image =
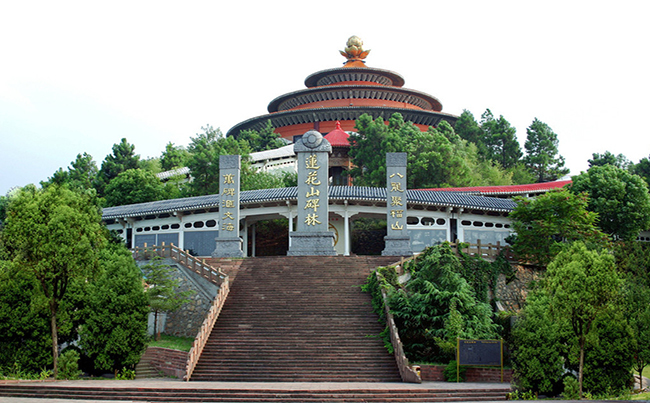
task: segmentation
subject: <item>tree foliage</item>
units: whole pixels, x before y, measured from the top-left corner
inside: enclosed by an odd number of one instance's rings
[[[389,152],[408,152],[408,188],[422,188],[477,185],[481,184],[502,185],[511,183],[510,176],[494,164],[480,160],[476,146],[460,138],[449,124],[443,120],[437,128],[431,128],[425,133],[409,122],[405,122],[401,114],[395,112],[386,125],[382,118],[373,119],[367,115],[363,115],[357,119],[356,126],[357,133],[350,134],[351,149],[349,154],[354,167],[349,171],[356,185],[365,186],[385,186],[385,154]]]
[[[173,278],[172,269],[169,265],[164,264],[161,258],[156,257],[146,265],[141,268],[146,284],[146,296],[150,311],[154,313],[154,334],[157,334],[157,323],[158,315],[162,312],[173,312],[189,301],[188,297],[194,292],[190,291],[178,292],[179,281]]]
[[[91,278],[97,270],[98,252],[104,243],[103,231],[98,210],[88,195],[75,193],[63,187],[53,185],[39,191],[34,187],[26,187],[11,201],[2,236],[2,241],[10,260],[15,264],[33,275],[38,284],[39,291],[47,301],[50,315],[54,371],[57,372],[58,345],[58,330],[57,319],[60,304],[68,291],[69,286],[76,281]]]
[[[592,154],[592,159],[588,159],[589,167],[597,166],[612,165],[622,169],[629,169],[631,162],[622,154],[615,155],[608,151],[605,151],[603,154],[595,153]]]
[[[570,190],[575,193],[586,192],[589,196],[588,210],[598,214],[599,218],[598,226],[606,233],[614,237],[628,240],[635,239],[642,230],[650,229],[650,197],[647,184],[638,176],[630,173],[626,170],[609,164],[592,166],[588,171],[574,177]]]
[[[455,255],[447,244],[427,249],[407,267],[412,277],[403,287],[392,281],[388,293],[389,305],[394,317],[407,353],[410,359],[433,361],[453,359],[453,354],[448,347],[449,343],[457,338],[495,338],[498,333],[498,327],[492,320],[492,310],[489,304],[478,300],[471,286],[462,276],[463,269],[461,261]]]
[[[559,253],[565,243],[580,240],[601,245],[606,245],[606,236],[596,227],[597,217],[595,213],[587,211],[588,199],[587,194],[575,194],[563,189],[546,193],[534,199],[517,198],[517,207],[509,214],[515,234],[513,245],[514,252],[521,258],[545,266]]]
[[[187,164],[191,171],[193,180],[189,185],[190,194],[194,196],[214,194],[219,192],[219,155],[236,155],[238,154],[242,156],[242,171],[248,170],[248,156],[250,151],[247,141],[237,141],[234,137],[224,137],[220,130],[208,125],[206,127],[202,127],[203,133],[198,133],[196,137],[191,138],[191,143],[188,148],[190,155]]]
[[[105,191],[105,206],[107,207],[148,202],[166,199],[167,194],[165,186],[157,176],[151,172],[140,169],[130,169],[121,173],[108,184]]]
[[[162,171],[168,171],[177,168],[185,167],[189,158],[189,153],[184,147],[180,146],[175,146],[172,142],[168,142],[162,154],[160,160]]]
[[[614,257],[608,253],[589,250],[584,243],[577,241],[558,254],[548,266],[547,275],[547,289],[551,315],[555,321],[568,320],[572,334],[579,351],[578,377],[581,398],[583,389],[583,373],[585,366],[585,349],[588,337],[594,331],[597,320],[605,315],[619,297],[622,281],[616,270]]]
[[[515,167],[522,157],[523,154],[519,143],[516,136],[516,129],[501,115],[497,120],[488,108],[481,117],[481,128],[483,132],[483,141],[486,147],[486,157],[491,160],[498,163],[504,168],[511,168]]]
[[[565,159],[558,153],[558,140],[557,135],[547,124],[542,122],[535,118],[532,124],[527,129],[527,138],[524,146],[527,154],[524,158],[525,165],[535,174],[538,182],[546,182],[555,180],[569,173],[568,169],[564,167]]]
[[[633,164],[630,168],[631,172],[643,178],[648,186],[650,187],[650,159],[646,157],[641,159],[638,164]]]
[[[140,157],[134,153],[135,146],[128,143],[126,138],[122,138],[120,143],[114,144],[112,148],[112,154],[107,155],[103,162],[99,171],[95,182],[95,186],[100,196],[103,196],[106,186],[121,173],[130,169],[137,169],[139,163]]]
[[[270,120],[267,120],[264,127],[259,131],[251,129],[249,130],[243,130],[236,136],[237,140],[244,140],[248,142],[251,152],[256,152],[280,148],[286,145],[287,143],[281,139],[280,134],[275,132],[275,129]]]
[[[112,244],[101,252],[100,259],[101,274],[89,286],[84,313],[85,320],[80,331],[80,344],[84,353],[92,359],[96,370],[112,372],[136,365],[146,347],[147,335],[147,320],[148,314],[147,299],[144,292],[141,273],[128,250],[119,244]]]

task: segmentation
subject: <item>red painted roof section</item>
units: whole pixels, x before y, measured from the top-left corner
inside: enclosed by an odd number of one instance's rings
[[[348,140],[349,134],[342,130],[340,121],[337,121],[335,129],[327,134],[324,138],[328,140],[333,147],[351,147]]]
[[[446,188],[437,188],[423,189],[421,190],[442,191],[464,192],[486,194],[509,194],[547,191],[561,188],[572,182],[571,180],[562,180],[564,181],[559,181],[520,185],[498,186],[484,186],[468,187]]]

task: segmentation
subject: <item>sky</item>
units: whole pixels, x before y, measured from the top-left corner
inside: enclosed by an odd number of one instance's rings
[[[279,95],[305,88],[304,79],[313,72],[342,66],[345,60],[339,53],[351,35],[359,36],[370,51],[366,65],[397,72],[405,78],[405,87],[427,93],[441,100],[444,112],[459,116],[466,108],[478,119],[488,107],[496,117],[503,115],[515,128],[523,149],[527,128],[535,118],[547,123],[559,137],[559,149],[573,175],[586,170],[593,152],[623,154],[635,163],[650,155],[650,130],[644,124],[650,111],[650,1],[382,1],[183,1],[22,1],[0,0],[0,196],[11,188],[45,180],[60,168],[67,169],[78,153],[89,152],[99,166],[115,143],[126,137],[142,158],[159,157],[168,142],[185,146],[208,124],[225,132],[238,122],[267,113],[268,103]]]

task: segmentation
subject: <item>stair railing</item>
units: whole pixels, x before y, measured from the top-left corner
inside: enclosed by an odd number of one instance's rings
[[[169,258],[192,271],[200,275],[219,286],[219,289],[203,322],[195,339],[192,347],[188,355],[184,380],[189,381],[215,324],[220,314],[230,290],[230,285],[229,276],[222,272],[220,268],[215,268],[205,262],[191,255],[188,251],[184,251],[172,244],[166,246],[164,242],[159,246],[154,245],[150,247],[145,243],[143,248],[135,247],[132,251],[134,259],[147,259],[157,256],[165,258]]]
[[[229,292],[229,280],[227,276],[226,277],[221,284],[217,295],[213,301],[212,305],[195,339],[192,347],[188,355],[188,359],[186,369],[185,381],[189,381],[191,377],[209,337],[223,307]]]
[[[163,241],[162,245],[157,245],[149,246],[145,243],[143,248],[138,247],[132,248],[132,253],[135,260],[144,259],[148,259],[154,256],[158,256],[171,259],[192,271],[200,275],[215,284],[220,285],[228,276],[222,272],[220,268],[215,268],[206,263],[206,262],[191,255],[188,251],[184,251],[173,244],[166,245]]]
[[[393,348],[394,354],[401,378],[403,382],[416,383],[422,383],[421,377],[417,370],[410,366],[408,359],[405,354],[403,347],[394,318],[389,308],[387,295],[385,290],[380,286],[386,318],[386,322],[388,327],[391,341]],[[375,272],[380,285],[381,283],[380,274]]]

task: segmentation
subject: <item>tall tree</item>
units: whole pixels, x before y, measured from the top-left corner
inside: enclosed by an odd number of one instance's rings
[[[112,179],[116,178],[121,173],[130,169],[137,169],[140,157],[134,153],[135,146],[128,143],[126,138],[122,138],[121,142],[113,145],[112,150],[112,154],[107,155],[102,164],[95,183],[95,186],[100,196],[103,196],[106,187]]]
[[[642,159],[636,164],[631,164],[630,171],[635,174],[643,178],[650,188],[650,159],[647,157]]]
[[[136,365],[146,347],[147,337],[147,319],[149,311],[141,273],[129,251],[120,244],[111,244],[100,252],[100,266],[101,272],[95,280],[89,284],[84,313],[85,319],[79,333],[79,342],[84,353],[92,359],[95,370],[108,371],[116,371]]]
[[[622,169],[629,169],[632,163],[622,154],[615,155],[608,151],[605,151],[603,154],[595,153],[592,154],[592,159],[589,159],[588,162],[590,167],[597,166],[602,166],[607,164],[615,166]]]
[[[58,329],[57,319],[60,303],[68,291],[69,287],[74,281],[87,279],[93,276],[98,266],[98,253],[105,241],[101,224],[99,212],[89,196],[73,192],[63,187],[53,185],[39,191],[34,187],[25,187],[17,196],[11,200],[2,236],[2,241],[12,262],[32,274],[38,283],[40,292],[46,300],[49,309],[53,360],[55,376],[58,370]]]
[[[588,171],[574,177],[570,188],[572,192],[577,193],[586,192],[589,196],[588,209],[598,214],[599,218],[598,226],[606,233],[617,239],[635,239],[640,231],[650,229],[650,197],[646,183],[642,178],[625,170],[609,164],[592,166]]]
[[[488,153],[486,143],[485,145],[484,131],[476,120],[471,112],[467,110],[463,110],[463,112],[459,117],[454,127],[455,132],[463,139],[476,145],[479,155],[483,158],[487,158]]]
[[[188,297],[194,292],[190,291],[178,292],[177,289],[181,282],[173,277],[172,270],[170,266],[163,263],[161,258],[156,257],[148,264],[142,267],[142,270],[146,284],[146,296],[149,305],[150,311],[154,313],[154,333],[158,338],[160,330],[157,328],[158,317],[161,312],[171,312],[176,310],[189,301]]]
[[[162,171],[168,171],[176,168],[185,167],[187,163],[189,157],[189,153],[184,147],[180,146],[175,146],[172,142],[168,142],[162,154],[160,159]]]
[[[519,143],[516,136],[516,130],[502,115],[496,120],[488,108],[481,117],[481,128],[483,132],[483,140],[487,149],[487,158],[498,163],[504,168],[514,168],[520,160],[523,154]]]
[[[108,184],[105,191],[105,206],[107,207],[147,202],[161,200],[165,199],[165,186],[157,176],[151,172],[140,169],[130,169],[121,173]]]
[[[270,120],[267,120],[264,127],[260,131],[254,130],[242,130],[236,138],[239,140],[246,140],[249,144],[251,152],[255,152],[269,150],[279,148],[286,145],[287,143],[281,139],[280,134],[275,132],[275,129]]]
[[[564,167],[565,160],[562,156],[558,154],[558,140],[557,135],[547,124],[542,122],[535,118],[533,122],[527,130],[527,138],[525,144],[525,149],[527,154],[524,158],[525,165],[535,174],[538,182],[546,182],[555,180],[569,173],[568,169]]]
[[[192,138],[188,150],[190,154],[187,164],[191,171],[192,175],[192,181],[189,186],[192,195],[195,196],[218,193],[219,189],[219,155],[234,155],[238,154],[242,156],[242,172],[248,169],[248,157],[250,150],[247,142],[243,140],[239,141],[232,137],[224,137],[220,130],[208,125],[206,127],[202,127],[203,133],[199,133],[196,137]]]
[[[567,249],[559,253],[548,266],[547,277],[547,289],[552,316],[569,320],[573,336],[577,342],[579,353],[579,366],[578,377],[580,398],[582,398],[583,386],[583,371],[585,363],[585,349],[588,337],[592,332],[593,326],[600,316],[604,315],[618,297],[621,289],[622,281],[616,269],[614,257],[606,251],[600,252],[590,250],[581,242],[575,242]]]
[[[574,194],[564,189],[546,193],[534,199],[516,198],[517,205],[509,216],[515,233],[513,247],[519,258],[528,260],[543,266],[548,264],[559,252],[565,243],[581,240],[606,246],[606,235],[599,231],[596,225],[597,214],[587,211],[588,199],[586,194]]]

